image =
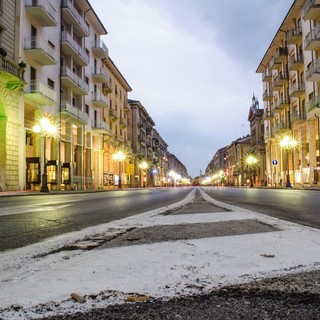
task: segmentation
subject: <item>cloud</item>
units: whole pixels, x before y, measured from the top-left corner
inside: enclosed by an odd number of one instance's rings
[[[261,101],[262,89],[261,77],[255,71],[288,9],[287,0],[247,0],[239,1],[205,0],[121,0],[90,0],[109,33],[105,38],[111,57],[133,89],[130,98],[140,100],[156,123],[159,133],[164,136],[171,149],[187,167],[191,176],[198,174],[200,164],[204,170],[209,161],[207,154],[213,155],[216,150],[230,143],[237,138],[249,132],[249,126],[247,118],[253,92]]]

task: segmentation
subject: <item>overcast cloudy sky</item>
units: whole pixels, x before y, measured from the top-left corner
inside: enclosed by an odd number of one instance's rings
[[[199,175],[200,170],[204,171],[216,151],[249,132],[249,126],[247,118],[253,92],[257,96],[262,107],[262,88],[261,75],[255,73],[256,69],[291,5],[293,0],[112,0],[89,0],[108,32],[104,39],[109,49],[110,56],[132,88],[129,98],[139,100],[155,121],[157,130],[169,145],[169,151],[175,154],[186,167],[192,177]]]

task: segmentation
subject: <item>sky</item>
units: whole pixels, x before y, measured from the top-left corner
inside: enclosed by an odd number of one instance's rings
[[[79,311],[83,312],[113,304],[122,304],[129,298],[133,299],[137,296],[165,299],[187,295],[207,293],[227,285],[243,283],[304,271],[319,270],[320,230],[300,225],[222,203],[211,198],[200,189],[204,199],[230,211],[206,213],[163,215],[165,211],[177,208],[193,200],[195,193],[195,188],[185,199],[172,205],[119,220],[51,238],[43,242],[0,253],[0,318],[4,320],[15,319],[35,319],[58,314],[73,313]],[[140,228],[156,226],[201,223],[224,223],[229,221],[248,221],[274,227],[276,231],[237,235],[229,235],[207,238],[181,240],[166,242],[161,242],[88,250],[61,251],[56,250],[71,243],[77,243],[83,247],[85,237],[99,239],[118,233],[131,228]],[[84,303],[76,303],[71,297],[72,292],[84,299]]]
[[[217,150],[228,145],[233,141],[249,133],[249,124],[247,120],[253,92],[263,107],[261,74],[256,74],[257,68],[279,27],[292,4],[292,0],[196,0],[89,0],[108,32],[103,38],[109,49],[110,56],[133,89],[129,95],[130,99],[139,100],[156,123],[156,129],[168,144],[170,152],[176,155],[186,167],[190,176],[194,177],[203,172]]]

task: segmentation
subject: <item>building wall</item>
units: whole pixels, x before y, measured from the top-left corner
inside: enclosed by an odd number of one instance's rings
[[[319,174],[320,168],[318,140],[319,136],[319,126],[317,117],[320,113],[317,106],[319,101],[319,80],[318,73],[319,69],[317,59],[320,47],[314,39],[318,33],[318,23],[320,19],[320,10],[310,1],[297,0],[293,3],[261,62],[256,71],[262,73],[264,93],[263,97],[265,114],[265,135],[267,142],[267,167],[269,185],[284,185],[287,179],[287,173],[289,172],[290,181],[297,185],[312,185],[320,183]],[[297,141],[297,146],[289,150],[280,147],[280,142],[286,134]],[[281,86],[274,86],[280,76],[284,78]],[[278,160],[278,165],[272,165],[272,160]],[[283,105],[279,103],[282,99],[287,102]],[[314,16],[309,15],[311,7]],[[265,74],[270,74],[269,79]]]

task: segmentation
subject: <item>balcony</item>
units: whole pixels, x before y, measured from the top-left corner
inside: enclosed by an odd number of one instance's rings
[[[108,50],[107,45],[106,47],[105,43],[101,40],[97,41],[94,41],[93,43],[92,50],[95,56],[99,58],[100,59],[104,59],[108,58],[109,53]]]
[[[57,99],[57,95],[56,91],[52,88],[39,81],[34,80],[29,83],[25,86],[24,93],[24,99],[31,103],[36,105],[39,106],[54,105]]]
[[[289,88],[289,93],[290,97],[301,97],[305,92],[305,83],[303,82],[299,83],[296,83],[292,84]]]
[[[33,17],[42,27],[46,27],[57,26],[57,16],[58,16],[57,12],[53,6],[52,6],[48,0],[25,0],[25,7],[26,13]]]
[[[105,108],[109,107],[109,99],[108,99],[103,95],[96,92],[97,93],[92,93],[92,102],[94,105],[95,106],[101,108]]]
[[[109,119],[112,121],[116,121],[118,119],[118,115],[117,110],[113,109],[109,109]]]
[[[303,124],[306,120],[306,113],[302,111],[300,112],[297,111],[295,112],[291,115],[291,123],[295,125]]]
[[[126,128],[128,124],[127,119],[125,118],[120,118],[120,127],[122,128]]]
[[[79,45],[68,32],[64,31],[63,33],[62,31],[61,42],[61,47],[63,52],[68,55],[72,56],[77,63],[81,66],[87,66],[89,63],[89,57],[85,50],[80,47]]]
[[[302,42],[302,29],[301,27],[298,27],[290,29],[287,35],[287,42],[289,45],[298,44],[301,40]]]
[[[270,60],[270,63],[269,64],[271,69],[274,70],[281,70],[282,68],[282,63],[276,63],[276,61],[274,57]]]
[[[79,95],[87,95],[89,91],[89,85],[84,81],[76,74],[73,72],[67,67],[63,67],[61,70],[61,81],[63,85],[67,87],[72,88],[75,93]]]
[[[263,92],[263,101],[272,101],[273,97],[273,92],[267,89]]]
[[[61,111],[62,115],[65,115],[73,119],[74,120],[81,122],[83,124],[87,124],[88,120],[88,114],[84,112],[79,108],[74,106],[70,103],[66,101],[64,101],[61,105]]]
[[[319,27],[316,28],[311,30],[306,36],[304,41],[305,49],[306,50],[316,50],[320,48],[320,32]]]
[[[102,91],[104,95],[108,96],[108,94],[112,92],[112,88],[110,82],[111,81],[106,81],[108,82],[104,82],[102,86]]]
[[[279,47],[276,51],[274,57],[274,63],[277,64],[281,63],[286,62],[288,53],[287,49],[282,47]]]
[[[304,63],[303,55],[294,55],[290,57],[288,65],[289,70],[294,70],[296,71],[302,68],[304,64],[303,61]]]
[[[18,88],[23,88],[25,84],[23,76],[23,72],[19,66],[14,62],[10,60],[7,58],[1,58],[0,56],[0,66],[1,82],[5,85],[6,89],[13,90],[20,89]]]
[[[94,68],[93,72],[92,73],[92,77],[94,82],[99,83],[106,83],[110,81],[109,75],[108,75],[107,71],[103,68]]]
[[[315,82],[320,81],[320,59],[315,60],[317,61],[312,62],[307,66],[306,75],[306,81],[311,81]]]
[[[27,57],[36,61],[41,65],[56,65],[57,63],[57,53],[54,47],[44,40],[40,39],[36,37],[28,37],[30,38],[25,38],[24,43],[24,47],[25,53]]]
[[[265,141],[275,140],[274,139],[274,134],[272,128],[268,127],[266,127],[265,130],[264,137]]]
[[[96,119],[97,120],[92,120],[92,121],[91,125],[92,129],[93,130],[100,133],[108,133],[109,131],[109,127],[107,123],[103,121],[100,120],[100,121]]]
[[[269,70],[265,70],[262,74],[262,81],[264,82],[271,81],[272,79],[272,72]]]
[[[272,120],[274,117],[273,113],[268,110],[266,110],[263,115],[263,119],[266,120]]]
[[[132,109],[130,109],[130,105],[128,103],[124,103],[124,107],[123,108],[124,112],[128,112]]]
[[[316,20],[320,15],[320,0],[307,0],[302,10],[302,16],[304,20]]]
[[[288,76],[281,73],[279,73],[273,78],[272,85],[271,83],[272,90],[277,91],[281,90],[285,84],[286,85],[288,82]]]
[[[62,0],[61,6],[63,19],[69,24],[74,26],[73,27],[75,32],[79,37],[88,37],[89,35],[89,27],[84,20],[77,10],[73,5],[70,0]]]
[[[280,99],[276,101],[275,101],[273,109],[274,112],[280,112],[285,108],[289,107],[290,103],[288,99],[284,98]]]
[[[320,108],[320,96],[318,96],[314,98],[309,101],[307,105],[308,112],[312,111],[316,108]]]
[[[283,134],[289,131],[290,129],[289,124],[285,122],[279,122],[281,123],[276,123],[274,127],[274,133],[277,134]]]
[[[124,137],[120,135],[115,135],[115,139],[117,143],[118,142],[123,143],[124,141]]]

